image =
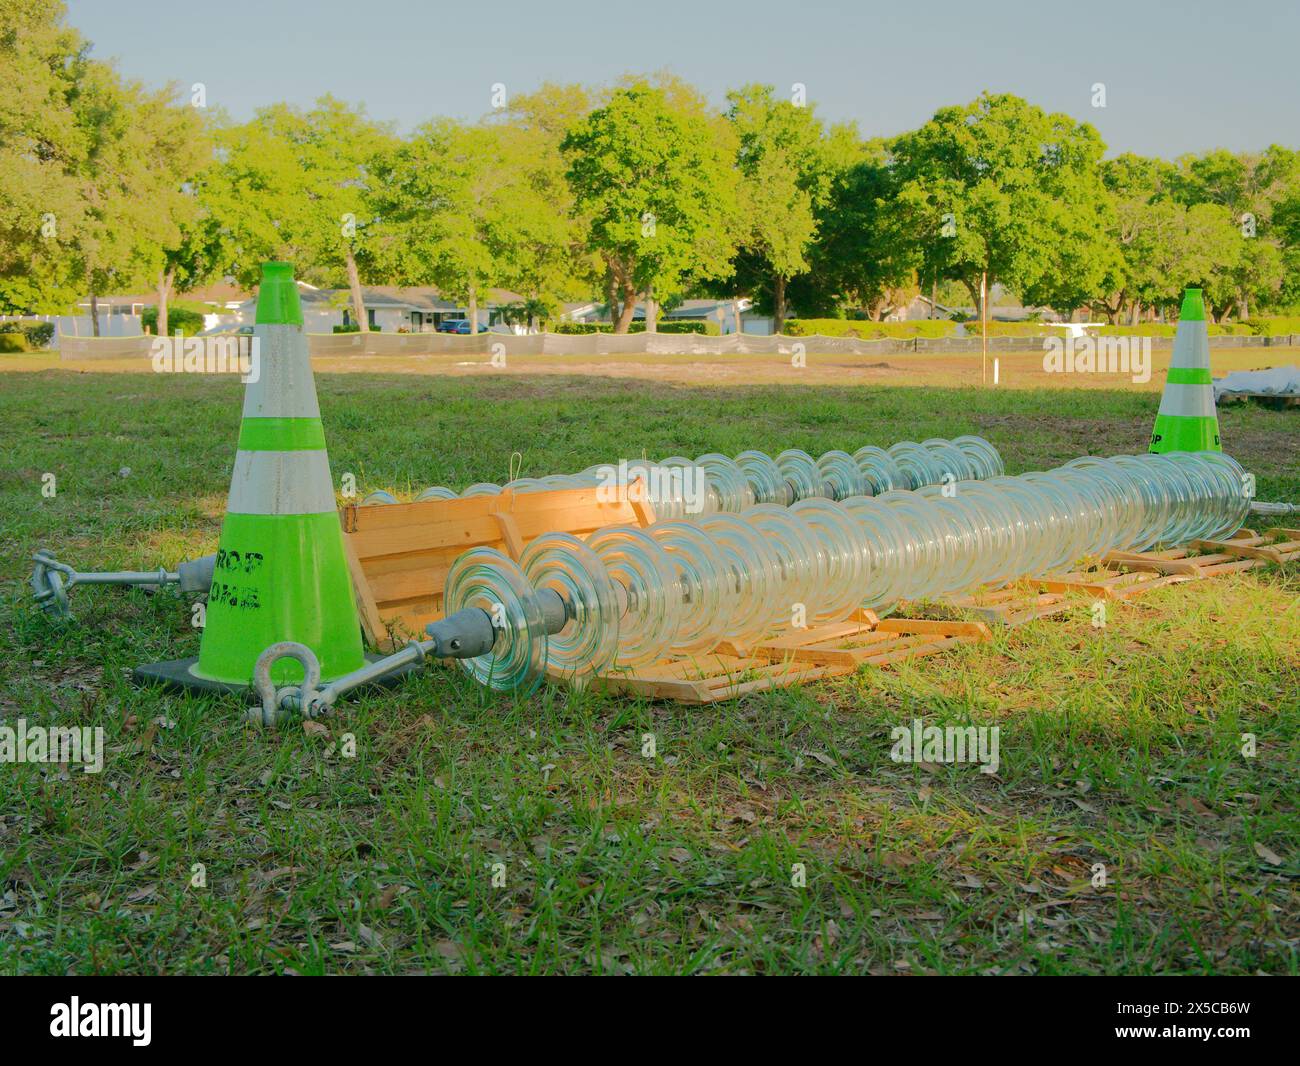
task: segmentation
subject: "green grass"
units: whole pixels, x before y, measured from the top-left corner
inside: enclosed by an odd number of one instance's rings
[[[702,708],[549,689],[524,702],[489,694],[441,668],[341,705],[322,733],[245,727],[236,699],[189,699],[131,687],[130,666],[198,651],[187,606],[171,596],[97,588],[73,592],[74,623],[56,629],[25,598],[30,552],[45,545],[81,569],[158,566],[214,549],[239,425],[239,385],[190,377],[51,373],[0,375],[0,716],[105,728],[107,764],[99,776],[47,766],[0,765],[0,970],[23,973],[234,972],[1297,973],[1299,849],[1295,770],[1300,763],[1300,583],[1295,566],[1164,589],[1111,610],[1105,629],[1092,628],[1088,606],[922,661]],[[318,379],[334,474],[355,473],[361,491],[507,479],[513,451],[526,475],[577,469],[614,457],[802,447],[811,452],[978,431],[1001,448],[1012,473],[1057,464],[1079,454],[1140,450],[1159,396],[1099,391],[956,392],[943,389],[686,388],[611,379],[371,377],[351,374]],[[1297,413],[1238,406],[1220,413],[1228,449],[1257,474],[1260,497],[1300,501]],[[912,719],[1001,727],[1001,771],[893,764],[889,729]],[[41,497],[42,474],[57,475],[57,497]],[[1245,732],[1259,738],[1256,758],[1239,754]],[[189,887],[194,863],[206,866],[206,888]],[[1106,864],[1108,887],[1091,886],[1094,864]],[[790,884],[795,863],[807,868],[806,888]],[[643,734],[656,736],[656,757],[642,757]]]

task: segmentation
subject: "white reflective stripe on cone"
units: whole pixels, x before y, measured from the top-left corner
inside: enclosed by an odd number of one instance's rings
[[[1159,409],[1161,415],[1201,417],[1214,417],[1216,413],[1212,385],[1170,383],[1166,384]]]
[[[238,514],[283,515],[321,514],[334,511],[336,507],[327,455],[324,450],[294,451],[240,451],[236,456],[227,506],[228,512]]]
[[[258,342],[258,377],[246,385],[243,412],[243,418],[258,417],[319,418],[320,414],[311,367],[307,340],[300,327],[289,324],[259,324],[254,327],[254,337]]]
[[[1207,327],[1204,321],[1196,322],[1180,322],[1177,328],[1171,359],[1171,366],[1185,368],[1209,369],[1211,365]]]

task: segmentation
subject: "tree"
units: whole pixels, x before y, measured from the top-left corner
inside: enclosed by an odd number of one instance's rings
[[[507,273],[504,234],[517,235],[519,231],[505,221],[512,209],[510,197],[517,184],[503,155],[500,131],[482,126],[463,127],[446,119],[423,125],[378,166],[377,204],[382,218],[383,260],[404,284],[431,284],[468,305],[472,333],[478,331],[478,300],[487,288],[503,284]]]
[[[156,276],[166,249],[181,244],[180,223],[194,215],[193,197],[186,185],[210,150],[202,137],[200,121],[192,108],[177,103],[174,85],[151,93],[135,82],[122,83],[112,68],[104,64],[88,64],[72,105],[74,117],[84,133],[87,152],[74,169],[86,208],[74,234],[76,260],[91,296],[92,331],[98,336],[97,295],[116,287],[135,287]]]
[[[554,317],[563,299],[581,297],[597,280],[592,258],[584,246],[582,221],[577,218],[560,145],[569,130],[591,110],[591,96],[583,87],[546,84],[536,93],[513,97],[498,126],[500,160],[504,173],[511,178],[496,229],[497,242],[504,259],[503,285],[522,294],[528,324],[535,329],[539,320]]]
[[[931,243],[907,225],[907,215],[892,209],[897,183],[883,140],[861,141],[853,127],[834,128],[822,149],[830,177],[829,192],[818,211],[818,240],[810,251],[811,272],[793,286],[796,304],[809,310],[841,312],[846,307],[864,310],[871,319],[877,322],[918,293],[918,276],[932,277],[943,258],[937,235]]]
[[[1199,203],[1224,206],[1237,227],[1244,243],[1235,258],[1236,268],[1217,277],[1219,285],[1232,285],[1234,292],[1221,294],[1222,314],[1234,306],[1240,319],[1247,320],[1255,301],[1268,301],[1281,290],[1284,265],[1282,242],[1287,233],[1274,225],[1275,210],[1300,186],[1300,153],[1275,145],[1260,153],[1231,153],[1220,149],[1197,156],[1180,157],[1172,186],[1176,197],[1189,209]]]
[[[86,209],[76,173],[88,151],[85,129],[75,119],[71,106],[88,65],[87,45],[75,31],[63,24],[64,5],[37,0],[0,0],[0,147],[0,308],[25,313],[54,313],[74,304],[81,291],[75,258],[74,236]]]
[[[962,283],[983,316],[983,296],[996,281],[1019,293],[1069,305],[1099,284],[1103,273],[1092,261],[1108,256],[1105,219],[1106,203],[1098,166],[1105,145],[1092,127],[1060,114],[1049,115],[1016,96],[985,94],[967,106],[942,108],[919,130],[899,136],[892,145],[898,188],[894,203],[901,223],[918,235],[935,233],[948,238],[945,272]],[[1087,277],[1072,276],[1083,269]]]
[[[246,285],[255,284],[263,258],[293,261],[298,279],[328,286],[345,280],[351,295],[352,312],[362,332],[369,329],[357,262],[366,256],[365,237],[374,217],[371,201],[372,163],[394,143],[390,127],[367,119],[363,111],[326,95],[308,112],[280,103],[259,110],[248,124],[223,128],[216,136],[219,165],[205,183],[205,201],[234,252],[231,272]]]
[[[575,125],[561,143],[576,213],[586,222],[586,246],[601,257],[610,280],[611,298],[621,300],[614,332],[627,333],[638,296],[644,293],[663,299],[679,293],[688,277],[705,278],[726,276],[735,247],[736,175],[718,125],[701,104],[642,81],[614,90],[608,102]]]
[[[738,190],[741,262],[748,269],[737,277],[742,279],[758,270],[771,284],[774,332],[781,333],[786,317],[786,285],[792,277],[805,273],[811,266],[807,255],[818,233],[818,209],[825,205],[831,186],[831,175],[822,154],[823,127],[810,106],[799,106],[788,100],[775,100],[773,86],[754,84],[729,93],[726,117],[734,129],[738,145],[736,163],[740,178]]]

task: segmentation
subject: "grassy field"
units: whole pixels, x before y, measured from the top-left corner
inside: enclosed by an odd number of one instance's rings
[[[187,699],[131,687],[132,665],[198,652],[187,605],[167,594],[77,589],[72,624],[56,629],[25,598],[30,552],[43,545],[82,569],[169,565],[215,548],[239,423],[239,383],[183,376],[20,369],[6,358],[0,384],[0,717],[104,727],[108,751],[101,775],[38,765],[0,765],[0,971],[24,973],[516,972],[689,973],[1297,973],[1300,969],[1300,827],[1296,780],[1300,743],[1300,568],[1266,570],[1159,591],[1111,610],[1106,628],[1093,629],[1086,600],[1066,615],[902,667],[699,709],[548,688],[525,702],[488,694],[442,668],[343,705],[322,730],[247,728],[236,699]],[[719,383],[542,374],[411,376],[318,372],[334,477],[352,471],[362,491],[506,479],[514,451],[525,475],[578,469],[612,457],[800,447],[812,451],[979,432],[1001,449],[1011,473],[1145,447],[1159,394],[1130,388],[957,390],[979,362],[927,382],[880,382],[865,372],[849,384]],[[1257,475],[1260,498],[1300,502],[1300,414],[1237,406],[1220,412],[1226,448]],[[892,763],[890,727],[912,721],[1000,726],[1000,770]],[[1243,733],[1257,737],[1256,757],[1241,755]],[[55,498],[41,496],[44,474],[57,476]],[[656,756],[642,757],[645,733],[655,734]]]

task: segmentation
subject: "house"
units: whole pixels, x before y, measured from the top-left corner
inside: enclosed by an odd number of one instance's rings
[[[659,322],[680,321],[710,321],[718,325],[722,334],[737,333],[736,315],[739,311],[741,331],[753,334],[767,334],[771,332],[771,318],[746,314],[752,307],[752,299],[742,298],[735,301],[728,299],[687,299],[669,311],[660,310]],[[564,303],[561,317],[564,321],[597,323],[611,321],[604,304],[588,301]],[[645,317],[644,306],[638,304],[633,313],[633,321],[643,321]]]
[[[1025,307],[1016,302],[1014,297],[999,284],[991,286],[988,313],[991,321],[1004,322],[1017,322],[1038,321],[1049,323],[1061,322],[1067,319],[1048,307]],[[932,306],[929,296],[918,295],[886,317],[883,321],[913,321],[933,318],[938,319],[962,318],[972,320],[977,317],[977,309],[972,306],[954,307],[935,302]]]
[[[468,307],[462,302],[445,299],[435,287],[363,286],[361,292],[370,328],[389,333],[404,332],[435,332],[444,321],[469,318]],[[306,332],[330,333],[334,326],[349,324],[353,319],[350,289],[320,289],[299,280],[298,284]],[[503,325],[503,309],[509,305],[521,303],[524,298],[507,290],[493,289],[486,292],[477,309],[478,328],[484,332]],[[255,316],[256,297],[246,300],[238,309],[238,324],[250,324]]]

